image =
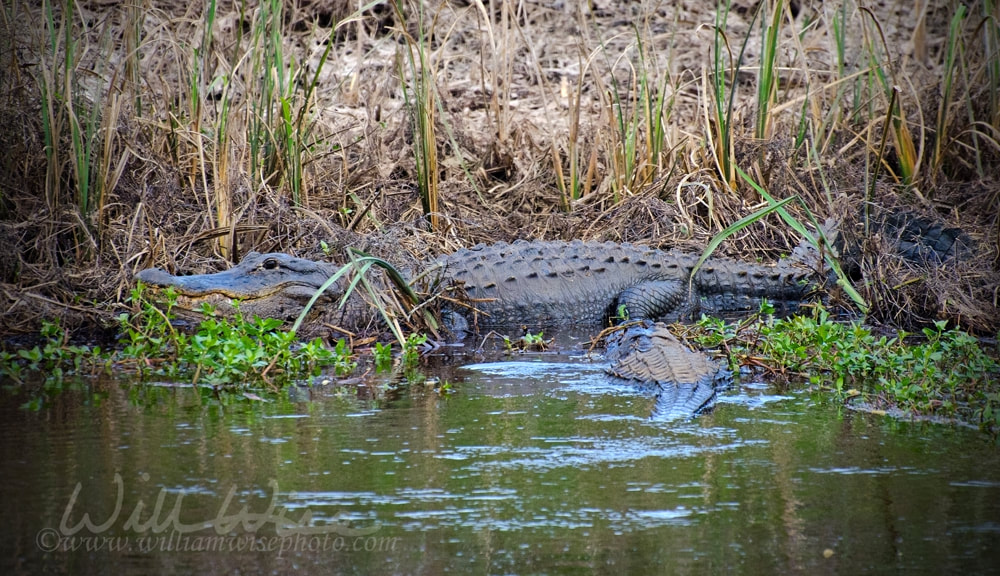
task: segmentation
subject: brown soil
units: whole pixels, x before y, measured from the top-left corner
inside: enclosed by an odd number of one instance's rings
[[[0,186],[0,302],[4,334],[36,331],[42,318],[62,318],[70,328],[114,326],[137,271],[153,265],[190,273],[218,270],[248,251],[282,251],[313,258],[338,258],[349,245],[405,263],[470,244],[526,238],[615,240],[697,251],[728,225],[765,204],[745,181],[720,177],[710,83],[716,15],[709,2],[528,2],[423,1],[432,76],[439,102],[434,115],[440,193],[437,230],[423,214],[413,149],[415,135],[402,90],[408,44],[403,32],[417,37],[419,9],[413,0],[399,13],[383,1],[353,15],[358,3],[339,0],[286,1],[280,29],[285,62],[305,66],[300,88],[320,68],[317,85],[308,101],[296,90],[291,107],[308,110],[301,194],[295,202],[287,165],[275,164],[255,178],[247,132],[260,117],[251,104],[259,85],[248,62],[258,4],[241,16],[238,2],[220,2],[207,58],[193,56],[205,37],[203,3],[150,0],[137,9],[124,2],[83,2],[71,16],[77,47],[75,96],[80,110],[98,110],[104,123],[94,140],[92,169],[107,176],[81,212],[68,118],[58,132],[57,159],[46,157],[41,85],[63,64],[50,53],[41,7],[17,1],[5,4],[0,30],[0,144],[3,179]],[[817,218],[837,217],[850,240],[855,284],[872,305],[869,321],[910,328],[941,317],[966,328],[995,335],[998,328],[999,116],[990,117],[990,98],[978,43],[980,6],[965,21],[965,76],[957,80],[944,150],[936,164],[933,154],[952,2],[931,1],[915,15],[913,1],[875,1],[867,13],[846,1],[845,71],[838,77],[833,24],[840,2],[791,2],[782,27],[776,98],[765,139],[755,138],[757,70],[761,51],[759,21],[750,29],[756,3],[736,0],[723,27],[734,57],[750,32],[733,108],[733,160],[778,198],[798,195]],[[641,70],[667,101],[663,148],[629,179],[615,165],[620,139],[612,94],[619,93],[630,116]],[[833,81],[869,66],[865,44],[879,24],[905,119],[921,161],[914,179],[905,183],[894,138],[881,147],[887,99],[864,83]],[[882,219],[900,213],[962,230],[969,250],[943,264],[928,265],[899,255]],[[720,248],[726,255],[767,261],[789,252],[799,240],[773,215],[730,239]],[[566,175],[575,149],[586,194],[573,200],[560,191],[559,174]],[[804,124],[812,134],[830,120],[815,156],[797,139]],[[210,69],[199,96],[192,99],[189,83],[199,65]],[[223,149],[214,137],[226,102],[232,111]],[[855,106],[834,99],[840,85],[862,93]],[[872,224],[863,232],[864,201],[870,193]],[[805,208],[793,203],[789,210],[804,220]],[[132,52],[129,37],[138,28],[140,41]]]

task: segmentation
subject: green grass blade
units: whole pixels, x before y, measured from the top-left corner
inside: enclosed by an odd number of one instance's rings
[[[742,218],[715,235],[710,241],[692,270],[689,279],[689,286],[697,272],[704,263],[725,239],[763,218],[775,211],[782,210],[785,205],[794,200],[798,200],[798,196],[792,196],[781,201],[762,208]]]
[[[358,250],[350,250],[351,261],[343,266],[320,286],[307,303],[291,328],[291,332],[297,332],[320,296],[351,270],[355,270],[356,274],[348,284],[338,305],[341,309],[346,304],[350,296],[357,288],[359,284],[365,288],[388,325],[402,345],[405,341],[401,329],[390,313],[380,303],[379,293],[364,277],[373,265],[383,268],[394,285],[403,295],[410,306],[417,306],[420,302],[420,298],[401,274],[391,263]],[[438,328],[437,322],[430,311],[425,309],[422,314],[427,326],[435,333]]]
[[[805,227],[805,226],[785,210],[783,202],[777,202],[768,192],[737,166],[736,169],[740,176],[747,182],[773,206],[781,218],[804,239],[824,255],[825,260],[837,277],[837,283],[848,295],[863,313],[867,313],[869,307],[863,296],[854,289],[840,265],[832,243],[827,239],[823,230],[806,205],[799,200],[817,231],[817,236],[813,236]]]

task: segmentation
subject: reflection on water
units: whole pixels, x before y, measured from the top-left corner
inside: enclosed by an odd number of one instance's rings
[[[1000,542],[1000,461],[996,445],[976,431],[929,424],[911,424],[850,412],[807,394],[779,394],[763,386],[737,387],[721,395],[713,413],[672,423],[650,419],[652,395],[606,380],[600,364],[572,358],[471,365],[442,371],[454,393],[442,396],[431,387],[413,386],[378,399],[337,388],[297,388],[263,402],[183,387],[85,383],[59,395],[7,388],[0,397],[3,472],[0,506],[3,573],[123,573],[233,571],[248,574],[323,570],[329,572],[621,573],[659,567],[661,571],[857,573],[865,572],[1000,573],[994,549]],[[40,396],[37,410],[20,407]]]

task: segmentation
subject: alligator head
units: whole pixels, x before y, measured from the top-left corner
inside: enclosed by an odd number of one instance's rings
[[[236,266],[228,270],[212,274],[176,276],[158,268],[145,269],[136,275],[137,279],[158,291],[172,287],[177,293],[176,311],[182,316],[199,317],[202,303],[210,303],[222,315],[231,316],[235,314],[234,302],[238,301],[239,312],[248,318],[255,316],[294,321],[309,300],[338,269],[335,265],[298,258],[281,253],[260,254],[252,251]],[[344,292],[335,282],[318,300],[318,304],[336,301]]]

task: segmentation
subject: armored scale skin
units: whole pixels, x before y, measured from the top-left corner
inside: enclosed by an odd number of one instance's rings
[[[462,284],[477,311],[455,310],[475,327],[582,325],[606,325],[614,319],[685,320],[702,313],[721,314],[755,310],[764,297],[784,311],[793,311],[810,289],[809,272],[782,262],[775,266],[749,264],[722,258],[711,258],[691,277],[697,256],[616,243],[521,241],[510,244],[481,245],[436,258],[442,278]],[[179,295],[178,308],[195,312],[202,302],[211,302],[224,314],[232,300],[239,299],[243,314],[294,320],[311,296],[339,267],[333,264],[296,258],[281,253],[263,254],[251,253],[236,267],[216,274],[175,276],[155,268],[141,271],[136,278],[156,288],[173,287]],[[353,299],[338,310],[346,280],[332,285],[315,306],[324,321],[354,331],[370,324],[378,313]]]
[[[629,322],[608,337],[605,358],[609,362],[606,372],[614,378],[644,388],[650,388],[657,396],[653,416],[661,421],[687,418],[710,410],[714,405],[718,389],[731,385],[732,373],[703,353],[691,350],[676,338],[664,324],[647,321]]]
[[[488,316],[477,318],[479,326],[605,324],[625,313],[628,318],[673,321],[689,319],[701,313],[720,314],[756,310],[762,298],[767,298],[783,309],[794,310],[810,289],[810,272],[783,262],[775,266],[749,264],[722,258],[709,258],[691,279],[691,273],[698,259],[695,255],[615,243],[540,241],[521,241],[511,244],[481,245],[438,258],[446,277],[461,282],[479,310]]]
[[[688,349],[655,320],[685,320],[700,313],[723,314],[755,310],[764,297],[786,312],[794,310],[810,288],[809,273],[783,262],[771,267],[718,258],[710,259],[692,276],[697,256],[614,243],[521,241],[510,244],[481,245],[439,257],[432,264],[443,279],[462,286],[476,309],[456,308],[449,312],[462,320],[451,324],[464,329],[528,326],[532,331],[546,326],[585,325],[597,328],[622,319],[644,319],[609,337],[608,372],[613,377],[656,389],[657,403],[654,416],[670,419],[695,415],[712,407],[716,389],[728,382],[729,373],[704,355]],[[339,269],[338,265],[307,260],[280,253],[264,254],[251,253],[236,268],[213,274],[177,277],[157,268],[140,271],[137,279],[158,289],[172,288],[177,295],[176,311],[194,313],[207,301],[224,314],[233,313],[233,300],[237,300],[241,314],[290,320],[296,318],[314,293]],[[320,320],[352,331],[372,325],[378,313],[355,296],[342,304],[347,279],[340,280],[325,291],[314,306]]]

